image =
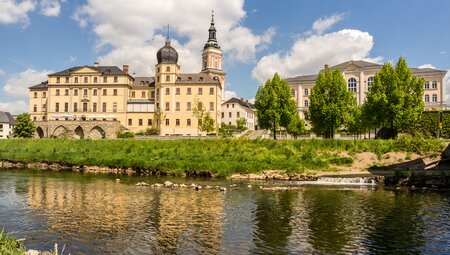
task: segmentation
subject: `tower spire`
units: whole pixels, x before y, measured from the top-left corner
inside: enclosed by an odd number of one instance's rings
[[[216,37],[216,33],[217,31],[215,27],[215,23],[214,19],[215,13],[214,15],[214,10],[212,10],[211,17],[211,22],[209,30],[209,35],[208,40],[204,47],[204,49],[211,47],[215,48],[220,49],[220,47],[217,41]]]
[[[214,24],[214,10],[212,10],[212,17],[211,22],[211,26],[214,26],[215,22]]]
[[[170,45],[170,25],[168,22],[167,26],[167,30],[166,41],[166,45]]]

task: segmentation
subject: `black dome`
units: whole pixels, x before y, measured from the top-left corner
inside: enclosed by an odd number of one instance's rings
[[[178,58],[178,54],[176,50],[171,46],[170,45],[170,41],[166,41],[166,42],[165,46],[158,50],[157,54],[157,58],[158,64],[162,63],[166,63],[177,64]]]

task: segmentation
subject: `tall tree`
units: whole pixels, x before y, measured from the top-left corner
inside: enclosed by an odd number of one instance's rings
[[[274,139],[276,139],[276,132],[279,127],[283,127],[287,129],[288,126],[295,117],[294,116],[298,114],[296,105],[291,96],[290,88],[286,80],[280,78],[276,72],[272,79],[267,80],[264,86],[261,86],[258,90],[255,101],[256,112],[258,120],[259,126],[264,129],[268,129],[273,131]]]
[[[211,133],[215,130],[215,122],[213,118],[212,117],[210,112],[205,110],[205,109],[202,102],[197,98],[195,98],[194,101],[193,111],[193,115],[197,118],[198,122],[198,130],[202,132]]]
[[[15,121],[15,123],[13,131],[13,135],[14,137],[27,138],[32,138],[36,129],[35,125],[34,124],[31,119],[30,115],[28,113],[24,113],[19,115],[18,115]]]
[[[346,82],[341,72],[338,68],[332,70],[326,67],[324,71],[320,71],[316,80],[316,84],[313,88],[310,98],[310,104],[307,115],[308,119],[312,125],[312,129],[316,134],[324,136],[326,138],[333,138],[337,130],[351,120],[352,116],[352,110],[356,104],[356,100],[352,91],[348,90]]]
[[[424,79],[413,76],[412,72],[409,68],[404,58],[400,57],[394,68],[390,63],[385,63],[379,73],[375,75],[373,84],[369,93],[368,93],[366,102],[364,106],[364,116],[367,116],[367,121],[374,127],[378,127],[382,128],[382,138],[395,138],[399,132],[413,131],[412,129],[419,120],[424,108],[423,96],[424,88]]]

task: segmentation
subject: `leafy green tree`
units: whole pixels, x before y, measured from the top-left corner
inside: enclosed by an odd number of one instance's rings
[[[363,116],[363,106],[361,105],[353,108],[352,113],[352,117],[349,121],[346,126],[349,133],[355,135],[359,135],[364,134],[367,130],[368,132],[368,126],[365,121],[365,116]]]
[[[29,114],[28,113],[24,113],[19,115],[18,115],[15,121],[15,123],[13,131],[13,135],[14,137],[27,138],[32,138],[36,129],[36,128]]]
[[[340,70],[337,68],[333,70],[327,68],[323,71],[319,72],[316,82],[316,84],[313,88],[310,98],[310,104],[307,116],[312,125],[313,132],[326,138],[333,138],[336,131],[351,120],[352,115],[351,113],[356,104],[356,100],[352,91],[348,90],[346,82]]]
[[[204,106],[203,108],[203,103],[197,98],[195,98],[194,101],[193,111],[193,115],[197,118],[198,122],[198,127],[199,131],[203,132],[210,133],[214,132],[215,128],[215,122],[213,118],[212,117],[210,112],[205,110]]]
[[[297,136],[304,134],[306,131],[305,127],[304,122],[298,115],[296,115],[288,126],[287,128],[287,132],[293,136],[294,136],[295,139],[297,139]]]
[[[291,96],[290,88],[286,80],[280,78],[276,72],[272,79],[267,80],[264,86],[261,86],[258,90],[255,102],[255,106],[257,110],[256,114],[258,119],[259,126],[264,129],[268,129],[273,131],[274,139],[276,139],[276,132],[279,127],[283,127],[287,129],[288,126],[291,122],[295,115],[298,115],[295,102]]]
[[[246,123],[246,122],[245,118],[240,118],[236,120],[236,132],[242,132],[246,130],[247,130]]]
[[[424,89],[424,79],[413,76],[412,71],[409,69],[405,59],[400,57],[394,68],[390,63],[385,63],[379,73],[375,75],[373,84],[367,98],[364,108],[366,120],[372,127],[382,127],[382,138],[395,138],[399,132],[412,132],[415,125],[420,119],[421,114],[424,109],[424,103],[422,100]]]

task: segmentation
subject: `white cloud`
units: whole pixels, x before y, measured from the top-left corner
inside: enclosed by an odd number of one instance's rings
[[[312,31],[308,32],[310,33],[315,34],[322,34],[328,30],[335,24],[345,19],[347,15],[348,14],[342,13],[337,13],[330,16],[320,18],[313,23],[312,27]]]
[[[445,55],[446,53],[446,51],[440,51],[441,56],[442,55]]]
[[[238,97],[236,91],[225,91],[224,101],[225,99],[225,101],[230,99],[234,97],[238,98],[236,97]]]
[[[10,102],[0,102],[0,111],[4,111],[9,112],[12,114],[20,114],[25,112],[29,112],[29,108],[28,103],[23,100],[16,100],[18,101]]]
[[[36,4],[35,6],[35,1],[31,0],[25,0],[19,2],[15,0],[0,0],[0,23],[6,24],[10,24],[21,23],[25,27],[29,25],[29,20],[28,13],[35,10]]]
[[[272,77],[276,71],[282,76],[288,77],[309,74],[316,74],[326,64],[333,65],[350,60],[358,60],[363,59],[378,62],[382,61],[382,57],[370,58],[369,54],[374,45],[373,38],[369,33],[351,29],[345,29],[336,32],[320,35],[313,35],[309,37],[298,39],[287,53],[283,54],[279,52],[264,56],[260,60],[252,71],[252,76],[260,82]]]
[[[65,0],[41,0],[40,2],[41,14],[45,15],[46,16],[59,16],[61,9],[61,2],[65,2]]]
[[[47,81],[47,74],[51,73],[54,71],[45,70],[41,71],[37,71],[32,69],[28,69],[18,74],[14,74],[7,79],[2,89],[2,90],[7,96],[17,98],[24,99],[28,99],[29,92],[28,87],[38,84],[43,81]]]
[[[0,69],[0,76],[4,76],[6,74],[4,70]]]
[[[261,34],[257,34],[240,23],[247,16],[243,8],[244,0],[211,1],[197,0],[186,1],[166,0],[135,0],[132,5],[126,0],[110,0],[106,6],[104,0],[88,0],[86,4],[77,9],[73,17],[82,26],[93,31],[97,38],[96,48],[100,50],[105,46],[111,46],[111,51],[99,57],[100,64],[110,63],[117,65],[121,63],[129,63],[134,72],[139,75],[148,75],[156,63],[156,51],[163,46],[166,32],[165,28],[169,22],[171,26],[170,33],[183,40],[172,39],[172,44],[178,52],[183,72],[199,72],[201,59],[200,53],[208,37],[211,10],[216,9],[215,18],[218,41],[224,51],[225,57],[231,61],[249,62],[254,60],[257,52],[267,47],[271,42],[276,32],[275,28],[269,28]]]
[[[426,68],[436,69],[436,67],[431,64],[425,64],[417,67],[422,69]]]

